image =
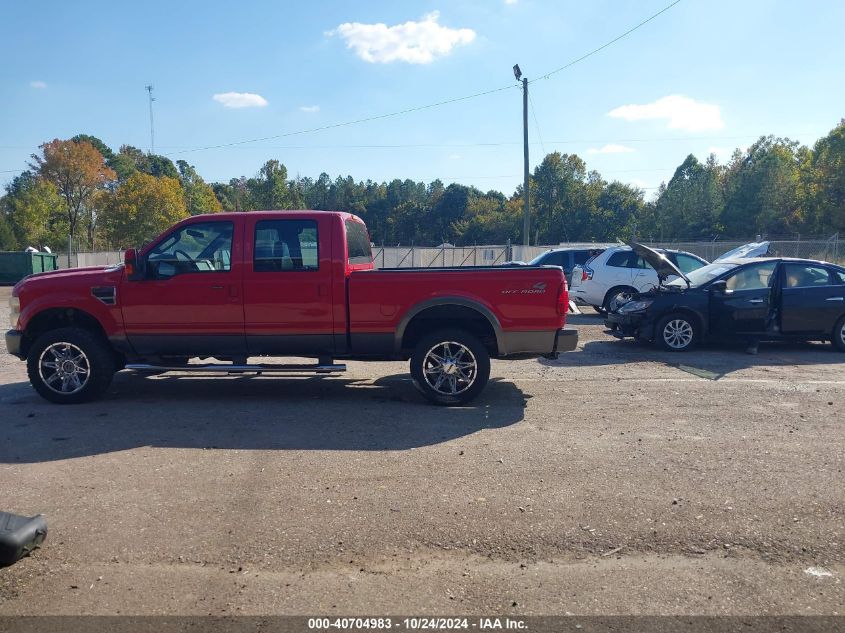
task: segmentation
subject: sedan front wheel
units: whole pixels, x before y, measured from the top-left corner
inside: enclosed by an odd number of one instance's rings
[[[697,326],[693,319],[683,314],[671,314],[661,319],[657,324],[655,331],[655,339],[658,345],[666,351],[678,352],[690,350],[697,342],[698,337]]]

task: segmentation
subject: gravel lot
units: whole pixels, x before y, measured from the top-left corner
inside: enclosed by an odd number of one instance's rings
[[[119,373],[104,401],[65,408],[43,402],[28,385],[23,362],[0,355],[0,510],[47,514],[51,532],[43,550],[0,573],[0,614],[707,614],[845,614],[845,405],[844,356],[823,345],[763,345],[756,358],[728,346],[675,355],[605,336],[597,314],[571,317],[581,334],[579,349],[554,361],[493,362],[493,382],[473,406],[448,410],[427,405],[410,384],[405,363],[351,363],[347,374],[334,378],[143,376]],[[7,323],[9,288],[0,288],[0,321]]]

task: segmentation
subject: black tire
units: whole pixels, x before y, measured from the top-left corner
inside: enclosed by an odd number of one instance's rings
[[[636,293],[637,291],[635,288],[623,286],[618,286],[610,289],[606,294],[601,308],[607,313],[611,312],[614,306],[611,305],[612,301],[620,294],[625,293]]]
[[[49,401],[60,404],[74,404],[89,401],[98,397],[108,388],[115,372],[115,362],[113,352],[105,341],[95,333],[79,328],[67,327],[49,331],[38,337],[31,347],[27,357],[27,370],[31,384],[40,395]]]
[[[450,406],[465,404],[475,398],[483,389],[488,382],[490,370],[490,358],[487,349],[476,337],[465,331],[457,329],[445,329],[424,336],[416,345],[410,360],[410,371],[415,385],[427,399],[436,404]],[[448,351],[451,353],[450,362],[439,364],[446,369],[438,372],[437,358],[446,358],[442,354],[445,350],[444,345],[448,345]],[[455,360],[459,363],[472,363],[472,366],[456,366],[451,360]],[[471,358],[467,359],[467,352]]]
[[[831,340],[836,349],[842,352],[845,352],[845,315],[843,315],[837,322],[833,330]]]
[[[664,351],[681,352],[690,350],[698,343],[699,335],[699,326],[695,318],[683,313],[672,313],[660,319],[656,324],[654,336],[655,343]]]

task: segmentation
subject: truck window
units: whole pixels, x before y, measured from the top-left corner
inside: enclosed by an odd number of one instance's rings
[[[372,262],[371,246],[366,228],[363,224],[354,220],[348,219],[345,222],[347,240],[348,256],[348,264],[368,264]]]
[[[233,222],[214,221],[187,225],[173,232],[152,249],[147,256],[148,274],[154,278],[167,278],[178,274],[210,272],[225,272],[230,270],[233,229]]]
[[[292,220],[268,220],[260,221],[256,224],[255,235],[253,271],[258,272],[303,272],[319,270],[318,237],[317,221],[311,220]]]

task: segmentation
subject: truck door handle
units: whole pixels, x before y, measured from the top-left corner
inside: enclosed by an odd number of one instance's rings
[[[764,299],[760,298],[754,298],[756,299],[751,299],[750,298],[749,303],[756,304],[763,303],[764,301]]]
[[[211,289],[216,290],[220,290],[224,289],[224,286],[222,285],[213,285],[212,284]]]
[[[831,298],[827,298],[826,301],[845,301],[845,297],[829,297]]]

